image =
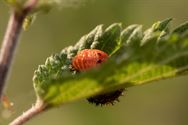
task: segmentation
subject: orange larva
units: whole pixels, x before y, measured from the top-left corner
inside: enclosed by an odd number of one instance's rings
[[[81,51],[73,58],[72,63],[72,65],[73,69],[79,72],[80,72],[96,67],[98,65],[99,65],[104,62],[108,59],[108,55],[104,52],[100,50],[94,49],[85,49]],[[118,90],[117,90],[110,92],[99,95],[94,96],[87,99],[90,103],[93,103],[97,105],[101,105],[114,104],[115,101],[118,101],[119,96],[121,96],[124,90],[125,89],[120,89]]]
[[[85,49],[81,51],[73,58],[72,63],[73,68],[78,71],[82,71],[90,69],[94,67],[95,67],[103,62],[105,62],[107,60],[108,56],[106,53],[100,50],[94,49]]]

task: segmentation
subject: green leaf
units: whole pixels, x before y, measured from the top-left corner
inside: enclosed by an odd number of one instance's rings
[[[31,13],[34,14],[41,12],[46,13],[47,13],[52,9],[56,7],[60,7],[59,8],[63,5],[61,3],[63,2],[60,0],[37,0],[37,3],[35,7],[33,8]],[[18,11],[16,12],[22,12],[24,8],[28,1],[29,0],[4,0],[5,2],[6,3],[16,10]]]
[[[62,50],[62,52],[53,55],[47,59],[45,64],[40,66],[35,72],[33,77],[34,85],[37,96],[49,106],[55,106],[79,99],[98,95],[119,89],[138,85],[142,85],[152,81],[184,75],[188,75],[188,35],[181,35],[182,32],[178,33],[169,33],[168,23],[172,20],[168,19],[163,21],[155,23],[153,26],[144,32],[143,33],[141,25],[132,25],[123,30],[121,24],[113,24],[104,30],[102,25],[97,26],[94,30],[80,39],[78,43],[73,46],[68,47]],[[87,48],[98,49],[106,52],[111,55],[109,60],[101,65],[102,66],[80,73],[76,73],[72,71],[70,67],[72,58],[76,55],[77,52]],[[184,31],[187,29],[183,26]]]
[[[4,0],[5,2],[6,3],[10,6],[14,8],[19,12],[22,8],[25,2],[25,0]]]
[[[173,32],[174,33],[180,34],[180,35],[186,32],[188,32],[188,21],[184,23],[177,27]]]
[[[149,40],[156,36],[158,36],[158,38],[159,38],[163,37],[167,32],[168,34],[168,28],[169,30],[168,25],[172,19],[173,18],[171,18],[161,21],[159,21],[153,24],[151,28],[147,29],[144,33],[144,38],[143,36],[142,41],[141,43],[143,44],[148,41],[151,41]]]
[[[26,0],[4,0],[7,4],[14,5],[20,3],[20,4],[23,3],[21,4],[25,3]]]
[[[55,7],[60,7],[61,5],[61,0],[38,0],[37,6],[35,7],[34,12],[42,12],[47,13],[52,9]]]
[[[101,50],[105,52],[110,55],[114,53],[118,48],[121,43],[120,36],[122,29],[122,28],[121,24],[116,23],[114,24],[113,24],[107,28],[104,32],[105,33],[100,32],[100,34],[96,35],[96,39],[93,41],[92,46],[92,47],[90,48],[95,49],[93,48]]]
[[[17,3],[17,0],[4,0],[5,2],[9,4],[13,4]]]

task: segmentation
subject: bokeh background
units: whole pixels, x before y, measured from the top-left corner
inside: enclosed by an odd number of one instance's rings
[[[10,99],[14,102],[14,112],[10,117],[0,105],[0,125],[6,125],[17,116],[32,106],[36,99],[32,84],[32,79],[33,73],[39,64],[43,64],[46,58],[53,53],[60,52],[62,48],[77,42],[81,36],[87,33],[99,24],[104,24],[107,26],[115,22],[122,22],[126,28],[126,26],[132,24],[143,24],[145,29],[147,28],[156,21],[161,20],[172,16],[174,20],[171,26],[172,28],[183,22],[188,20],[188,0],[83,0],[62,0],[63,4],[61,9],[54,9],[48,14],[40,14],[30,29],[22,34],[21,40],[19,45],[8,81],[8,84],[6,88],[6,93]],[[52,109],[29,121],[26,125],[188,125],[188,76],[176,78],[157,82],[145,85],[129,88],[126,95],[120,98],[120,102],[113,106],[99,107],[89,104],[84,99],[73,103],[66,104],[58,108]],[[8,7],[0,0],[0,39],[2,40],[9,15]]]

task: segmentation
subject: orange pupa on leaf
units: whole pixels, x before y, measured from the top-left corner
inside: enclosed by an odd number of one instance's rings
[[[72,63],[73,68],[77,70],[78,71],[84,71],[92,68],[95,67],[103,62],[104,62],[108,59],[108,55],[104,52],[100,50],[94,49],[85,49],[81,51],[73,58]]]

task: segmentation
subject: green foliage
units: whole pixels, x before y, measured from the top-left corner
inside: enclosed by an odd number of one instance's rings
[[[32,11],[33,13],[44,12],[49,12],[49,10],[50,10],[55,6],[61,6],[61,0],[38,0],[37,3],[37,4]],[[18,11],[21,11],[24,7],[24,6],[28,0],[4,0],[7,4],[14,8]]]
[[[22,9],[23,5],[25,2],[25,0],[4,0],[7,4],[14,8],[18,11],[20,11]]]
[[[61,1],[63,0],[38,0],[38,3],[35,9],[34,8],[34,12],[42,11],[43,12],[49,12],[52,8],[56,6],[56,7],[61,6]]]
[[[102,25],[98,26],[88,34],[82,37],[74,46],[70,46],[62,50],[61,52],[48,57],[44,65],[40,65],[34,74],[33,80],[35,89],[37,96],[49,106],[56,106],[71,101],[83,98],[87,98],[99,94],[122,88],[132,87],[130,86],[140,85],[157,80],[173,77],[181,75],[186,75],[188,70],[188,23],[186,23],[177,28],[172,32],[169,31],[168,25],[171,19],[167,19],[156,23],[150,28],[143,32],[141,25],[132,25],[122,30],[122,25],[117,23],[112,25],[105,29]],[[70,70],[71,60],[78,52],[86,48],[103,50],[110,55],[110,59],[99,67],[80,73],[76,73]]]
[[[17,0],[4,0],[5,2],[9,4],[13,4],[17,3]]]
[[[33,23],[35,19],[37,14],[40,12],[46,13],[50,11],[54,6],[60,6],[61,4],[61,0],[37,0],[37,2],[35,6],[33,6],[31,12],[28,14],[27,15],[23,23],[23,26],[22,26],[24,30],[27,30],[32,23]],[[30,0],[4,0],[5,2],[6,3],[18,13],[20,13],[24,12],[25,7],[29,5],[29,4],[33,4],[30,2],[34,2]]]
[[[5,2],[11,5],[12,4],[13,5],[18,4],[22,4],[26,1],[24,0],[4,0]]]

